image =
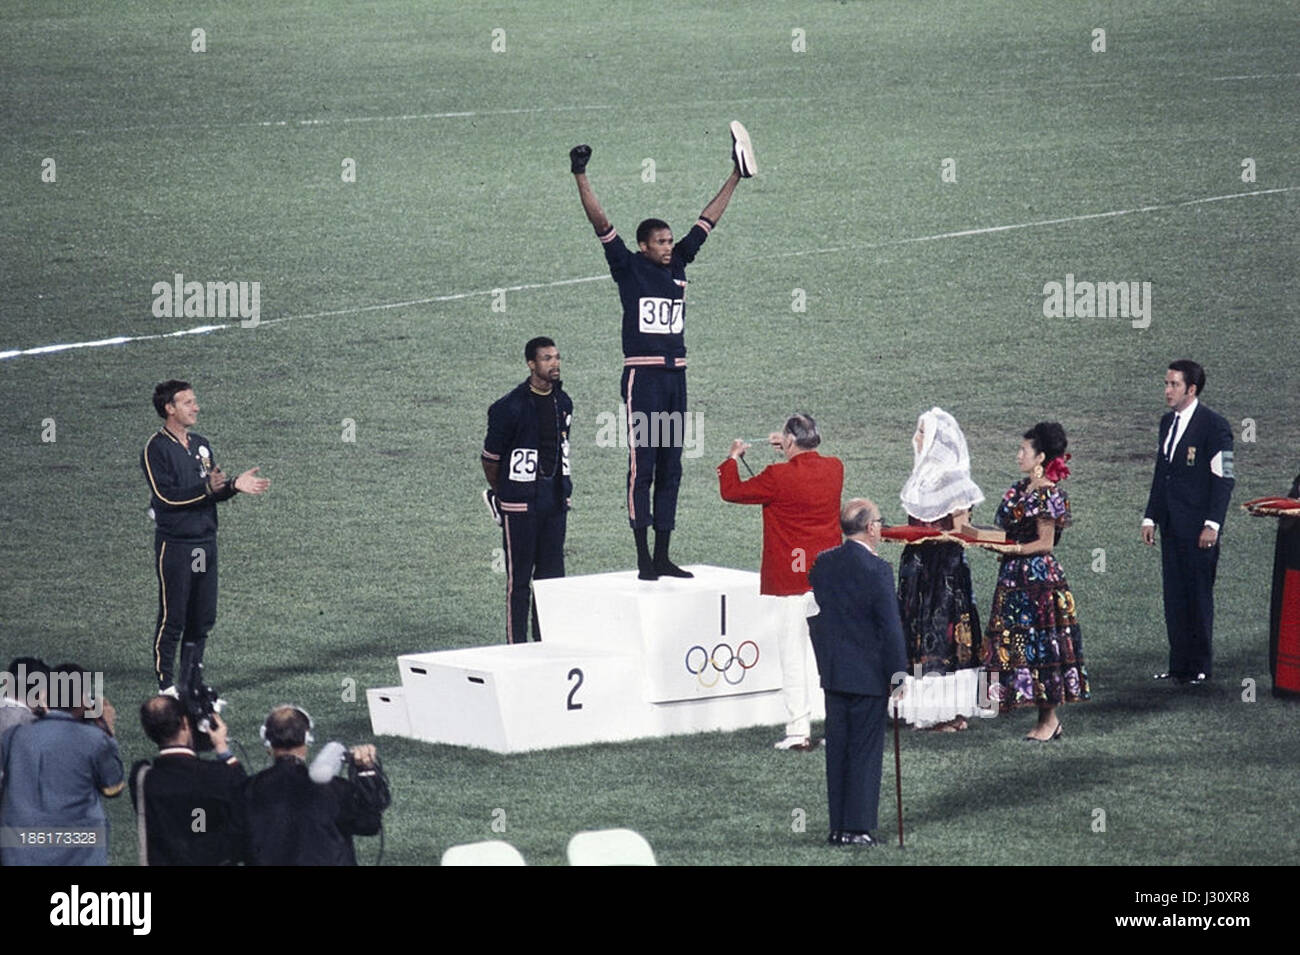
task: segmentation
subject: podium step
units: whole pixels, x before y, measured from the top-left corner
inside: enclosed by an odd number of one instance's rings
[[[535,581],[534,588],[543,642],[400,655],[401,687],[367,691],[374,731],[432,742],[475,747],[501,753],[784,723],[777,639],[784,612],[778,599],[760,595],[757,573],[698,565],[693,579],[638,580],[634,571]],[[815,693],[815,717],[822,715],[821,693]]]

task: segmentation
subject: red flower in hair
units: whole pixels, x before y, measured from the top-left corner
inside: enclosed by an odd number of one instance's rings
[[[1045,465],[1044,470],[1044,475],[1051,482],[1056,483],[1069,477],[1070,471],[1066,463],[1071,459],[1071,454],[1067,454],[1054,458]]]

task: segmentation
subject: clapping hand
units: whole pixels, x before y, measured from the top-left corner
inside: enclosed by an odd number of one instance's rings
[[[254,467],[240,474],[234,481],[235,487],[240,493],[255,494],[261,494],[267,491],[270,485],[270,480],[257,475],[260,468]],[[226,483],[223,476],[222,484]]]

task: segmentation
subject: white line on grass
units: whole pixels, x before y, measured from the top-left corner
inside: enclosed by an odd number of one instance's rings
[[[1267,74],[1238,75],[1232,76],[1209,77],[1209,81],[1227,81],[1244,80],[1264,78],[1274,78],[1293,77],[1300,76],[1300,73],[1271,73]]]
[[[574,105],[566,106],[457,111],[371,116],[262,121],[229,124],[233,126],[257,127],[320,126],[359,123],[441,119],[554,112],[562,112],[586,110],[607,110],[619,108],[613,105]]]
[[[541,113],[624,109],[625,105],[571,105],[563,106],[512,108],[408,114],[291,120],[279,120],[228,124],[232,126],[266,127],[317,126],[340,124],[477,117]],[[804,101],[805,97],[782,97],[753,98],[742,100],[708,100],[677,104],[672,108],[699,108],[725,103],[730,105],[775,102]]]
[[[1022,223],[968,229],[874,243],[846,245],[778,254],[779,258],[863,250],[964,237],[1173,209],[1243,198],[1296,191],[1300,186],[1292,186],[1223,195],[1103,212],[1039,220]],[[280,324],[295,320],[334,317],[460,300],[499,293],[559,287],[608,280],[608,274],[433,296],[411,300],[284,316],[259,322],[259,326]],[[236,322],[221,325],[207,325],[165,333],[140,336],[120,336],[88,342],[62,343],[23,349],[0,350],[0,360],[72,350],[207,333],[234,327]]]
[[[231,327],[230,325],[207,325],[170,332],[139,336],[120,336],[88,342],[62,343],[35,347],[22,350],[10,350],[0,351],[0,360],[26,355],[47,354],[69,350],[123,344],[134,342],[178,337],[197,334],[203,334]]]
[[[95,134],[129,132],[143,130],[247,128],[272,128],[307,127],[376,122],[392,122],[464,118],[535,113],[564,112],[584,110],[607,110],[621,108],[614,105],[574,105],[542,107],[471,110],[327,118],[317,118],[235,122],[205,123],[160,123],[89,129],[85,128],[71,130],[77,134]]]
[[[609,279],[608,274],[560,280],[543,283],[532,283],[495,289],[456,293],[394,303],[387,303],[296,315],[284,316],[260,322],[259,325],[273,325],[299,319],[308,319],[337,316],[407,307],[426,304],[453,301],[505,292],[540,289],[593,282]],[[7,357],[7,353],[0,353],[0,358]]]
[[[89,129],[85,128],[71,130],[77,134],[94,134],[128,132],[142,130],[186,129],[275,128],[310,127],[366,123],[420,121],[532,114],[614,110],[628,108],[618,104],[577,104],[571,105],[446,111],[384,115],[374,115],[209,123],[165,123]],[[787,103],[805,101],[805,97],[783,97],[752,98],[741,100],[708,100],[674,104],[673,109],[691,109],[717,105],[722,102],[729,106],[771,102]]]
[[[874,249],[892,246],[971,236],[1097,219],[1108,218],[1172,209],[1234,199],[1294,191],[1300,188],[1295,186],[1221,195],[1177,202],[1158,204],[1113,211],[1039,220],[1022,223],[985,227],[865,244],[855,244],[783,253],[778,253],[776,257],[792,257]]]
[[[608,274],[560,280],[544,283],[535,283],[435,296],[412,300],[285,316],[258,322],[257,327],[279,324],[299,319],[309,319],[356,314],[466,299],[479,296],[493,295],[501,291],[510,292],[555,287],[608,280]],[[62,343],[23,349],[0,350],[0,360],[29,355],[46,354],[70,350],[99,347],[213,332],[235,327],[237,322],[215,325],[204,325],[172,332],[138,336],[119,336],[87,342]]]

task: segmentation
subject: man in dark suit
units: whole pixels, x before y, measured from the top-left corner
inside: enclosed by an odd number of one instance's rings
[[[853,499],[844,504],[839,520],[846,539],[840,546],[819,555],[809,575],[820,613],[809,619],[810,633],[826,698],[826,756],[831,845],[876,845],[870,832],[877,824],[887,700],[895,674],[901,682],[908,666],[892,568],[875,553],[882,535],[879,511],[869,500]]]
[[[1234,484],[1232,431],[1226,420],[1199,402],[1206,381],[1203,367],[1191,360],[1176,360],[1169,365],[1165,378],[1165,399],[1170,411],[1161,420],[1154,475],[1141,530],[1143,542],[1154,546],[1157,526],[1161,537],[1164,609],[1170,650],[1168,670],[1155,674],[1155,678],[1199,686],[1212,675],[1213,588],[1219,555],[1219,538]]]
[[[309,767],[306,761],[314,721],[301,707],[288,704],[275,707],[268,715],[260,732],[274,764],[246,781],[237,809],[238,828],[245,841],[243,856],[249,866],[357,866],[353,835],[375,835],[381,831],[383,811],[391,800],[373,743],[350,748],[356,779],[334,776],[339,764],[325,767],[324,779],[316,775],[320,764]]]
[[[140,851],[142,865],[159,866],[173,865],[206,866],[233,864],[238,861],[239,838],[234,829],[234,807],[247,774],[229,748],[227,727],[215,713],[211,718],[212,727],[206,733],[217,759],[203,760],[197,756],[198,734],[181,702],[167,695],[157,695],[144,702],[139,713],[145,734],[160,748],[152,765],[142,759],[132,767],[130,786],[133,806],[144,821]]]

